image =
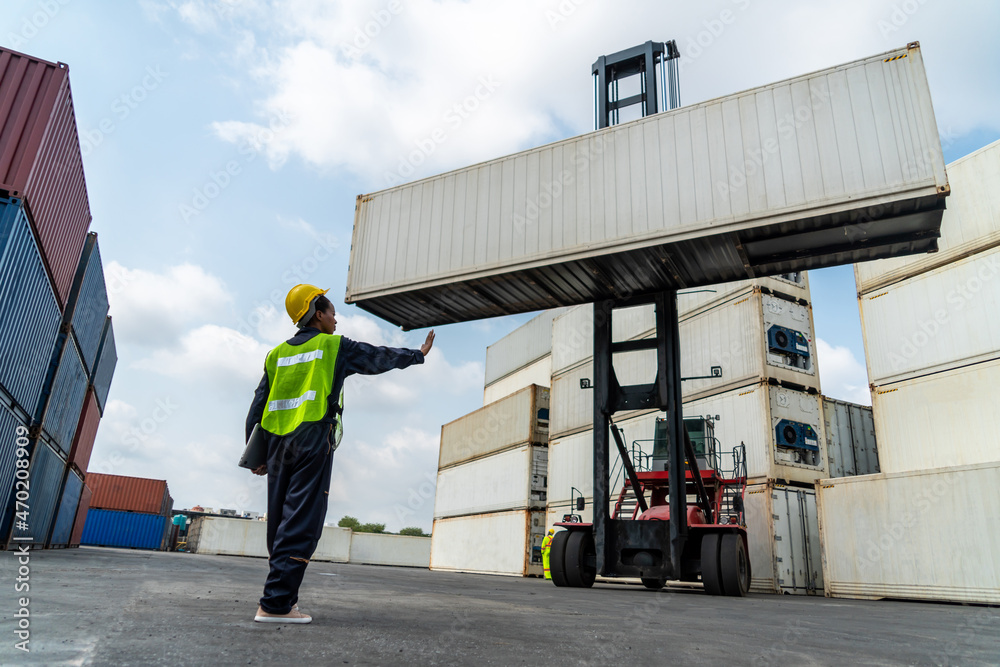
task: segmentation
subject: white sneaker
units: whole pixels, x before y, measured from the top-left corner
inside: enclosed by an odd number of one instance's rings
[[[283,623],[306,624],[311,623],[312,617],[299,611],[296,604],[289,613],[281,615],[268,613],[259,606],[254,619],[255,622],[270,623]]]

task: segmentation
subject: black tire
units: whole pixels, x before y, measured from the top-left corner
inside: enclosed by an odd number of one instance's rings
[[[552,581],[557,587],[565,587],[569,585],[566,578],[565,556],[567,540],[569,536],[569,531],[564,530],[554,534],[550,549],[550,573]]]
[[[703,536],[701,544],[701,562],[702,580],[706,592],[710,595],[723,595],[722,581],[719,563],[720,547],[720,535],[716,533],[708,533]]]
[[[665,584],[665,580],[658,578],[642,578],[641,581],[644,587],[651,590],[661,590]]]
[[[735,533],[726,533],[721,540],[719,561],[723,586],[724,594],[728,596],[742,597],[747,595],[749,590],[751,574],[749,557],[742,537]]]
[[[570,531],[565,550],[565,574],[569,586],[576,587],[589,588],[593,586],[596,576],[596,569],[587,565],[587,557],[596,555],[596,551],[591,533],[580,530]]]

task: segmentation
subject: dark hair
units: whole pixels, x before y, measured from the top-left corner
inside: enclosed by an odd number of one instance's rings
[[[331,301],[324,295],[320,295],[314,300],[315,309],[317,312],[321,311],[325,313],[331,311],[334,307]],[[315,314],[306,325],[307,326],[312,325],[315,318]]]

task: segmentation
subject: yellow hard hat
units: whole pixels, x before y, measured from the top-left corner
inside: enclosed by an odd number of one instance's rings
[[[549,534],[554,534],[555,530],[554,528],[553,528],[548,531]]]
[[[293,287],[288,293],[285,300],[286,311],[289,316],[296,325],[308,314],[311,305],[314,299],[320,295],[324,295],[330,290],[324,290],[312,285],[304,284],[300,284]]]

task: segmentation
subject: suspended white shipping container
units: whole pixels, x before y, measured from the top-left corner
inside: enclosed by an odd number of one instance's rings
[[[1000,512],[1000,463],[995,463],[824,480],[818,486],[819,521],[827,594],[836,597],[875,599],[883,597],[995,604],[1000,603],[1000,533],[995,528]]]
[[[516,576],[543,576],[541,546],[546,531],[544,510],[540,511],[521,510],[453,518],[435,519],[433,526],[431,544],[430,569],[434,570]]]
[[[952,191],[942,218],[938,252],[933,254],[904,256],[856,264],[855,271],[859,294],[867,294],[891,284],[941,266],[1000,244],[1000,140],[969,155],[963,157],[947,165],[947,174]]]
[[[527,508],[545,508],[548,447],[527,445],[495,454],[441,470],[438,474],[435,495],[434,518],[441,518]]]
[[[1000,412],[997,405],[1000,392],[1000,360],[995,360],[875,388],[872,393],[874,420],[879,449],[881,472],[898,473],[960,465],[982,464],[1000,461]]]
[[[823,594],[822,553],[819,536],[815,489],[791,487],[771,482],[747,486],[745,493],[745,515],[751,570],[751,592],[809,595]]]
[[[876,434],[872,408],[823,396],[824,427],[830,477],[839,477],[880,473],[878,449],[876,443]]]
[[[1000,246],[860,297],[861,318],[870,383],[882,385],[1000,357]]]
[[[540,359],[484,387],[484,406],[494,403],[532,385],[537,385],[548,388],[551,382],[551,355],[546,355]]]
[[[818,392],[820,387],[811,307],[762,292],[755,288],[751,288],[710,309],[684,319],[680,323],[681,371],[682,377],[703,379],[685,380],[682,384],[684,401],[692,401],[765,379],[770,379]],[[553,438],[591,427],[593,422],[593,390],[580,388],[580,379],[593,378],[592,361],[587,360],[553,376],[552,382],[550,431]],[[615,370],[621,385],[652,383],[655,376],[655,350],[615,354]],[[573,316],[572,312],[556,322],[554,333],[561,333],[560,321]],[[721,377],[708,377],[715,366],[721,367]],[[554,352],[561,347],[558,341],[554,343]]]
[[[488,386],[551,354],[552,323],[553,319],[565,312],[565,307],[546,311],[533,318],[493,344],[487,347],[485,369],[485,379],[484,386]]]
[[[406,329],[583,303],[666,288],[681,289],[935,249],[947,179],[920,47],[914,42],[907,47],[747,91],[669,111],[357,198],[346,300]]]
[[[448,467],[529,443],[546,443],[549,438],[549,389],[545,387],[531,386],[442,426],[439,459],[439,470]]]
[[[385,534],[363,533],[353,532],[350,542],[350,562],[358,564],[381,565],[404,567],[428,568],[430,563],[431,537],[425,537]]]

